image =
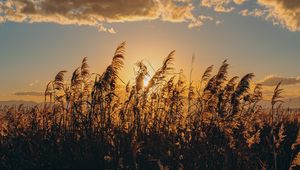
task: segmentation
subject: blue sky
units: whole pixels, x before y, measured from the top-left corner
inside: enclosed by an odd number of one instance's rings
[[[68,70],[69,74],[79,66],[83,57],[87,56],[92,72],[101,73],[109,63],[116,47],[123,41],[127,42],[125,69],[122,73],[124,80],[131,80],[134,76],[133,69],[135,61],[148,60],[154,67],[158,66],[171,50],[176,50],[176,67],[184,69],[188,74],[192,54],[196,56],[194,77],[196,81],[207,66],[214,64],[217,68],[224,59],[229,58],[231,74],[240,76],[253,71],[256,76],[255,81],[260,82],[282,79],[286,81],[287,90],[286,95],[292,97],[300,96],[299,86],[300,66],[300,17],[293,18],[287,15],[300,14],[300,2],[291,5],[287,0],[269,0],[248,1],[228,0],[219,0],[187,1],[181,2],[169,0],[155,1],[157,0],[138,1],[127,3],[137,3],[124,6],[119,0],[111,2],[105,0],[96,2],[100,4],[89,4],[88,0],[80,0],[78,5],[82,7],[96,5],[109,4],[111,11],[105,13],[89,11],[78,16],[70,16],[51,6],[53,1],[49,1],[50,5],[37,5],[29,0],[22,1],[18,0],[0,0],[0,11],[0,42],[0,100],[10,100],[14,99],[35,100],[37,96],[27,96],[13,95],[17,92],[38,92],[43,91],[47,82],[53,78],[59,70]],[[31,2],[35,5],[37,9],[29,11],[24,10]],[[160,1],[159,13],[152,5]],[[273,88],[272,82],[265,89],[269,90]],[[97,16],[97,21],[85,16]],[[14,13],[6,12],[13,9]],[[62,9],[68,10],[68,6]],[[231,11],[219,11],[223,9]],[[118,10],[118,14],[113,13]]]

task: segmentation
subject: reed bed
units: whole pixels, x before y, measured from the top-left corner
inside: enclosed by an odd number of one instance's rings
[[[121,43],[117,48],[112,58],[111,63],[102,74],[90,73],[87,58],[83,59],[81,66],[73,72],[70,82],[66,82],[65,71],[60,71],[48,84],[45,91],[45,103],[33,107],[23,106],[0,106],[0,113],[1,117],[0,136],[1,147],[0,152],[0,169],[188,169],[272,169],[276,170],[300,168],[300,152],[299,112],[282,108],[281,83],[274,89],[274,94],[271,101],[271,108],[264,108],[260,105],[263,95],[261,85],[251,82],[254,76],[253,72],[242,77],[228,77],[228,62],[225,60],[213,76],[214,66],[209,66],[203,75],[199,75],[201,82],[194,82],[186,79],[182,72],[176,73],[173,66],[175,52],[173,51],[166,57],[161,66],[154,74],[150,76],[146,65],[142,61],[136,63],[136,82],[123,82],[119,75],[125,59],[125,43]],[[144,78],[151,76],[148,85],[144,86]]]

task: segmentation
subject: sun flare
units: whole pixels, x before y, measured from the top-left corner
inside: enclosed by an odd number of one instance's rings
[[[143,79],[143,83],[144,87],[147,87],[149,83],[150,79],[150,77],[146,76],[144,80]]]

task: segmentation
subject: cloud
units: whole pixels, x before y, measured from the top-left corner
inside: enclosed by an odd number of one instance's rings
[[[299,31],[300,29],[300,0],[258,0],[258,3],[268,9],[268,15],[265,19],[273,21],[274,25],[279,23],[285,27],[292,31]]]
[[[158,17],[159,13],[159,5],[156,1],[150,0],[136,0],[129,3],[128,0],[113,0],[115,1],[107,0],[102,0],[98,1],[90,0],[63,0],[65,1],[57,0],[34,0],[36,1],[28,0],[8,0],[4,2],[3,9],[5,15],[7,20],[20,22],[24,21],[33,22],[53,22],[61,24],[93,25],[100,21],[104,21],[104,20],[112,22],[124,21],[148,19],[154,19]]]
[[[263,17],[265,20],[270,21],[275,25],[281,25],[291,31],[300,31],[300,0],[258,0],[256,1],[249,2],[256,9],[250,9],[251,6],[249,4],[248,8],[243,10],[239,12],[242,16],[246,16]],[[211,8],[215,10],[213,11],[220,12],[231,12],[238,6],[242,4],[248,0],[201,0],[200,3],[201,6]]]
[[[42,82],[38,80],[35,80],[28,84],[30,87],[37,86],[42,86],[46,85]]]
[[[0,16],[0,24],[5,22],[5,21],[4,17]]]
[[[14,95],[19,96],[44,96],[44,93],[42,92],[17,92],[15,93],[14,94]]]
[[[201,6],[195,6],[195,1],[189,0],[0,0],[0,23],[11,22],[42,23],[40,22],[74,25],[83,25],[94,26],[98,31],[112,33],[118,32],[113,27],[109,26],[112,23],[159,20],[162,21],[177,23],[186,23],[189,28],[201,27],[207,21],[211,19],[200,17],[206,15],[201,11],[202,7],[214,9],[214,11],[223,13],[234,12],[237,7],[249,7],[239,12],[243,16],[248,16],[261,17],[276,24],[280,24],[292,31],[300,31],[300,0],[259,0],[255,1],[243,0],[198,0]],[[250,5],[240,6],[247,1]],[[201,13],[199,15],[199,9]]]
[[[193,28],[202,26],[204,23],[205,22],[209,21],[213,21],[214,19],[212,17],[203,15],[202,15],[198,16],[199,17],[193,19],[192,21],[188,26],[189,28]]]
[[[258,9],[257,8],[251,11],[247,9],[242,10],[238,13],[241,14],[239,15],[246,16],[261,17],[265,15],[267,11],[266,10]]]
[[[233,1],[237,4],[242,4],[248,0],[235,0]]]
[[[113,33],[117,32],[112,28],[105,27],[103,23],[128,22],[146,20],[161,20],[171,22],[191,22],[195,19],[192,13],[194,6],[189,0],[110,0],[62,0],[6,0],[0,3],[0,21],[25,22],[29,23],[44,22],[49,22],[61,24],[68,24],[83,25],[96,26],[98,30]]]
[[[218,20],[214,23],[217,25],[219,25],[223,23],[223,21]]]
[[[266,77],[262,80],[258,82],[265,86],[275,86],[280,82],[282,82],[282,85],[293,85],[300,84],[300,77],[284,77],[273,75],[271,75]]]
[[[108,32],[112,34],[115,34],[117,32],[113,29],[115,28],[109,28],[105,27],[103,23],[101,23],[97,25],[98,31],[101,32]]]
[[[163,21],[178,22],[185,22],[185,21],[194,19],[194,17],[192,13],[192,11],[194,8],[194,6],[190,3],[182,2],[178,4],[179,3],[174,3],[174,1],[170,0],[161,0],[160,3],[160,9],[161,17]]]
[[[227,13],[233,11],[235,9],[234,5],[240,5],[246,1],[248,0],[201,0],[200,5],[204,7],[212,8],[217,12],[222,12]]]

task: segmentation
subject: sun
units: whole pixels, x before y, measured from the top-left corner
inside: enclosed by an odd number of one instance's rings
[[[148,76],[146,76],[143,81],[143,86],[146,87],[148,86],[150,79],[150,77]]]

